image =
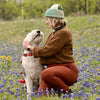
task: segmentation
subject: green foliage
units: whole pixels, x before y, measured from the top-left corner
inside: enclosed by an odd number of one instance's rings
[[[37,17],[43,17],[45,12],[51,5],[56,4],[61,4],[63,6],[65,14],[65,16],[72,15],[82,15],[87,14],[87,1],[88,1],[88,10],[89,14],[94,14],[98,13],[96,14],[100,13],[100,1],[98,0],[53,0],[54,1],[50,0],[20,0],[22,1],[18,0],[0,0],[0,18],[4,19],[9,20],[20,17],[24,18],[23,17],[25,18],[23,19],[27,19]],[[22,8],[23,6],[23,10]]]
[[[1,12],[0,17],[6,19],[4,20],[9,20],[18,16],[20,11],[19,10],[19,9],[15,3],[8,1],[9,2],[0,4],[0,10]]]

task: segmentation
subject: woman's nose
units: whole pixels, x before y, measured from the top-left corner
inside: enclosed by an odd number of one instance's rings
[[[47,20],[46,23],[47,24],[48,24]]]

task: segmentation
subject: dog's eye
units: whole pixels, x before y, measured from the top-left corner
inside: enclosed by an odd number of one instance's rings
[[[37,31],[37,33],[40,33],[40,31]]]

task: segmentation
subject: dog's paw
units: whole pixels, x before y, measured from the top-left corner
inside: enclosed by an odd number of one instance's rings
[[[31,93],[27,94],[27,100],[32,100],[31,95]]]

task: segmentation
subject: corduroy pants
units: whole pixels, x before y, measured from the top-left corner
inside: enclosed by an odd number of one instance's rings
[[[63,92],[66,92],[66,90],[69,91],[69,86],[70,86],[77,82],[78,76],[79,71],[78,70],[76,65],[74,64],[76,63],[68,63],[64,64],[56,64],[48,65],[47,68],[42,71],[41,76],[41,81],[38,91],[39,92],[41,88],[44,92],[45,94],[46,92],[47,87],[50,92],[51,88],[53,88],[59,90],[63,89]]]

